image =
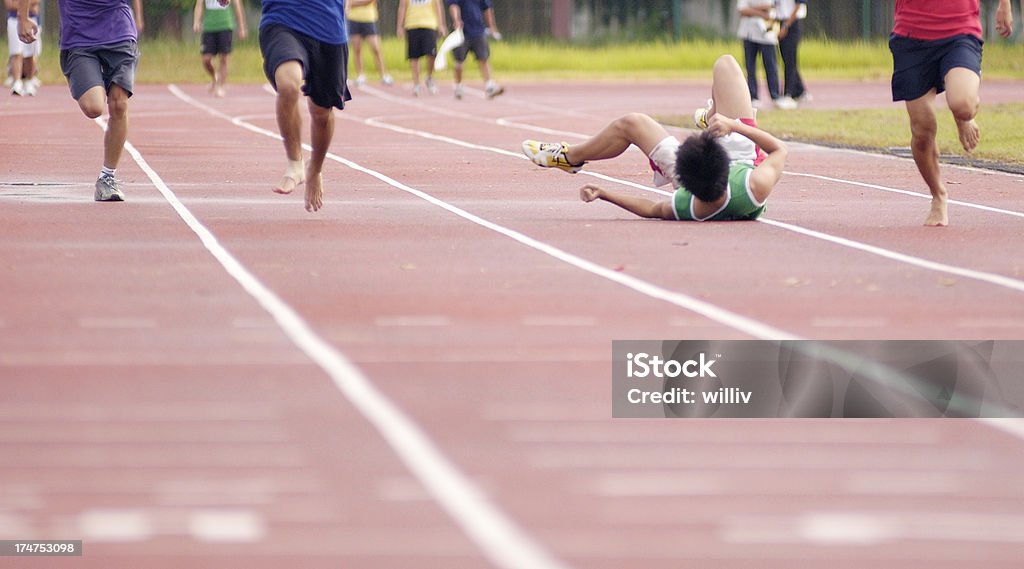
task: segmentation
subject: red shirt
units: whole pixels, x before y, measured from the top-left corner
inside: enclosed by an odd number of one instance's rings
[[[921,40],[937,40],[963,34],[967,34],[982,38],[982,29],[979,14],[979,0],[896,0],[894,34]]]

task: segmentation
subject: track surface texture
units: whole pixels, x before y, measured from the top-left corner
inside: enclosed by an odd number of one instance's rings
[[[82,539],[86,554],[76,558],[0,558],[0,567],[169,568],[633,568],[1018,569],[1024,556],[1024,432],[1018,423],[951,420],[611,420],[611,341],[625,339],[1022,339],[1024,331],[1024,177],[944,165],[952,199],[949,228],[926,228],[927,191],[909,160],[795,143],[763,222],[680,223],[640,220],[608,204],[579,202],[576,188],[589,181],[653,196],[646,159],[635,149],[574,176],[538,168],[519,155],[523,138],[575,142],[627,111],[683,115],[706,99],[707,83],[511,83],[506,94],[489,102],[477,90],[457,102],[447,85],[438,96],[413,98],[406,88],[365,87],[337,118],[322,211],[304,212],[301,188],[289,197],[270,192],[285,166],[269,92],[262,86],[232,85],[226,99],[210,98],[203,86],[142,85],[131,100],[129,144],[118,171],[128,198],[118,205],[92,202],[92,185],[99,170],[101,127],[83,117],[63,86],[44,87],[37,98],[0,98],[0,479],[0,539]],[[818,108],[891,104],[883,83],[822,85],[815,93]],[[985,83],[985,103],[1020,97],[1022,83]]]

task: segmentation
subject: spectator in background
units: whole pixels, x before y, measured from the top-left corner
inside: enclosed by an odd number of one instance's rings
[[[373,54],[377,70],[380,76],[382,84],[389,86],[393,84],[393,78],[387,73],[381,51],[381,46],[377,24],[379,13],[376,0],[345,0],[346,17],[348,22],[348,34],[356,71],[356,87],[365,85],[366,79],[363,68],[362,55],[362,46],[364,42],[368,43]]]
[[[413,84],[413,96],[419,96],[423,90],[420,81],[420,59],[427,57],[426,79],[425,83],[429,94],[437,94],[437,87],[433,79],[434,67],[437,50],[438,29],[443,36],[447,33],[442,0],[400,0],[397,15],[397,35],[405,36],[407,47],[407,58],[410,62]]]
[[[201,58],[204,69],[211,77],[210,93],[223,98],[229,69],[229,57],[232,50],[233,33],[237,25],[240,39],[244,40],[248,36],[242,0],[233,0],[233,9],[219,0],[197,0],[194,12],[193,30],[197,33],[201,32]],[[218,56],[218,64],[215,69],[213,62],[214,56]]]
[[[488,29],[495,40],[501,40],[501,35],[498,30],[490,0],[446,0],[452,20],[452,29],[462,29],[465,41],[452,52],[454,57],[455,99],[461,99],[464,93],[462,83],[464,64],[469,52],[472,51],[479,64],[480,72],[485,82],[485,93],[488,100],[503,93],[504,89],[491,78],[491,69],[489,63],[490,50],[487,37]]]
[[[18,22],[17,13],[19,0],[5,0],[5,4],[8,11],[7,25],[9,49],[9,75],[12,94],[19,96],[35,96],[39,85],[37,69],[39,55],[41,54],[41,42],[38,36],[32,43],[25,43],[20,40],[18,34]],[[29,17],[38,25],[39,0],[31,0],[29,4]]]
[[[797,106],[794,100],[783,97],[780,89],[777,65],[776,47],[778,43],[777,29],[778,25],[775,9],[771,0],[738,0],[737,8],[741,17],[737,34],[743,40],[745,68],[750,95],[754,108],[761,108],[756,70],[758,54],[762,60],[768,86],[769,94],[776,107],[780,109],[793,109]]]
[[[103,167],[95,185],[94,200],[99,201],[124,201],[124,195],[115,176],[117,167],[127,138],[128,124],[128,102],[133,92],[135,71],[138,59],[138,36],[143,26],[143,18],[141,0],[133,0],[130,8],[128,0],[107,0],[103,2],[92,0],[63,0],[60,4],[60,63],[73,97],[78,103],[82,112],[91,120],[101,116],[105,110],[109,113],[104,140]],[[18,36],[23,43],[31,43],[38,39],[39,25],[29,17],[31,0],[20,0],[18,8]]]
[[[779,46],[784,68],[784,83],[783,88],[784,96],[790,98],[799,103],[811,101],[811,95],[807,92],[799,70],[798,56],[799,46],[803,32],[803,21],[806,16],[807,0],[777,0],[778,17],[780,21],[779,40]]]

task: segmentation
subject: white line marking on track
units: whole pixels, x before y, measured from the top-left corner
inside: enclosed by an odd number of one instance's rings
[[[260,514],[247,510],[219,510],[202,510],[191,512],[188,521],[188,533],[196,539],[205,542],[228,543],[252,543],[261,541],[266,534],[265,522]]]
[[[424,192],[405,185],[381,173],[364,167],[329,152],[327,158],[373,177],[391,186],[406,192],[471,222],[508,237],[522,244],[566,263],[655,299],[661,300],[702,315],[709,319],[757,338],[766,339],[800,339],[798,336],[679,292],[675,292],[605,267],[478,216]],[[182,100],[213,115],[231,122],[242,128],[280,140],[279,134],[246,123],[201,103],[190,97],[172,84],[169,89]],[[468,143],[445,137],[423,133],[428,138],[442,139],[446,142],[475,149],[486,149],[498,153],[525,159],[522,154]],[[417,131],[395,127],[414,135]]]
[[[969,269],[928,260],[879,247],[805,228],[787,223],[769,219],[759,218],[758,222],[840,245],[907,264],[933,271],[954,275],[1011,289],[1017,291],[1024,292],[1024,281],[1000,275]]]
[[[783,175],[789,175],[809,178],[873,189],[924,199],[931,199],[930,195],[912,191],[899,189],[880,185],[849,180],[813,174],[785,171]],[[953,199],[948,199],[948,203],[955,205],[1022,218],[1024,218],[1024,213]]]
[[[89,542],[136,542],[148,540],[154,535],[152,518],[143,510],[92,509],[82,512],[78,517],[78,529],[83,540]]]
[[[955,275],[1024,292],[1024,281],[1000,275],[969,269],[928,260],[879,247],[805,228],[792,224],[759,217],[758,222],[875,255],[934,271]],[[388,124],[376,119],[356,119],[353,120],[392,131],[473,149],[526,159],[522,154],[498,148],[479,145],[445,136]],[[583,170],[579,174],[585,174],[608,181],[667,196],[674,193],[589,171]],[[995,210],[986,206],[978,206],[978,209]],[[1001,213],[1013,213],[1006,210],[996,210]]]
[[[643,286],[639,289],[633,286],[632,282],[623,284],[646,294],[650,294],[640,289],[647,289],[647,287],[653,287],[652,292],[658,293],[657,298],[661,298],[697,313],[710,317],[712,314],[717,316],[719,312],[723,312],[719,308],[695,299],[656,287],[638,279],[629,278],[628,281],[635,281]],[[357,169],[373,175],[379,179],[394,186],[409,192],[465,218],[500,232],[504,233],[503,228],[499,229],[500,226],[486,221],[460,209],[450,205],[424,193],[414,190],[396,182],[387,177],[365,169],[359,166]],[[168,87],[174,94],[183,100],[193,105],[203,109],[212,114],[230,121],[239,126],[271,137],[280,139],[280,137],[276,134],[242,122],[196,101],[178,89],[173,84]],[[764,339],[774,338],[779,339],[784,339],[787,337],[791,339],[799,339],[799,337],[781,331],[755,321],[751,321],[740,315],[735,315],[730,312],[724,311],[726,316],[740,318],[739,322],[748,322],[756,327],[755,328],[742,330],[753,336]],[[982,421],[1012,434],[1020,439],[1024,440],[1024,420],[1016,419],[1007,419],[999,423],[993,423],[983,419]],[[583,268],[587,265],[591,265],[594,273],[614,281],[619,282],[620,278],[627,279],[626,275],[619,274],[584,260],[585,265],[579,268]],[[1017,285],[1024,284],[1019,281],[1005,277],[954,267],[956,269],[962,270],[971,273],[991,277],[995,280],[1001,282],[1008,282],[1012,285]],[[480,149],[492,151],[502,154],[522,157],[523,156],[500,149],[481,146],[457,141],[457,144]],[[627,182],[628,185],[632,185],[646,190],[666,194],[671,194],[661,190],[644,186],[637,185]],[[692,306],[684,305],[673,301],[672,299],[680,296],[679,300],[693,301],[698,304]],[[529,242],[535,242],[524,235],[513,232],[514,235],[520,236],[530,241],[519,241],[532,246]],[[351,164],[355,167],[354,163],[336,158],[329,154],[329,157],[341,161],[346,164]],[[751,332],[755,330],[763,332],[769,332],[768,336]],[[404,129],[417,136],[423,136],[410,129]],[[708,313],[703,312],[704,307],[712,309],[712,312]],[[923,260],[919,260],[926,264],[930,264],[934,262]],[[865,244],[858,244],[867,247],[873,247]],[[898,256],[903,254],[890,252]],[[797,227],[790,224],[784,224],[793,227]],[[716,318],[711,319],[722,322]],[[937,266],[943,264],[934,263]],[[561,253],[561,250],[554,250]],[[777,225],[777,227],[782,227],[782,225]],[[607,179],[614,180],[612,177]],[[512,237],[518,240],[518,237]]]
[[[405,464],[429,490],[434,498],[477,545],[484,556],[500,567],[511,569],[559,569],[567,567],[530,538],[503,513],[448,459],[419,427],[375,386],[352,362],[322,338],[290,307],[246,269],[182,203],[133,146],[126,142],[125,148],[173,208],[225,270],[274,318],[293,342],[328,374],[338,388],[376,429]],[[172,84],[169,89],[186,103],[201,106]],[[203,105],[205,110],[241,126],[245,124]],[[247,129],[279,139],[278,135],[246,124]]]

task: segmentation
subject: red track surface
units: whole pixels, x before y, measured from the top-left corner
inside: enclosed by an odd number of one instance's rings
[[[209,99],[201,86],[182,88],[219,117],[160,86],[143,86],[132,100],[130,141],[159,178],[246,270],[304,320],[313,334],[361,369],[332,376],[219,263],[127,152],[119,169],[129,200],[121,205],[91,202],[102,131],[80,114],[63,87],[45,87],[36,99],[0,98],[3,151],[0,196],[0,539],[84,539],[84,558],[0,559],[0,567],[437,568],[513,567],[906,568],[1019,567],[1024,554],[1024,437],[969,421],[612,421],[610,417],[610,347],[613,339],[750,338],[750,332],[649,296],[572,265],[334,160],[326,165],[326,207],[315,215],[303,211],[301,193],[285,198],[268,191],[284,167],[280,141],[230,123],[225,116],[274,132],[273,98],[259,87],[233,86],[229,99]],[[685,224],[638,220],[606,204],[581,204],[575,188],[592,178],[542,170],[517,157],[522,138],[571,138],[532,127],[589,134],[623,112],[679,113],[705,99],[706,85],[516,84],[499,100],[408,97],[404,90],[367,89],[338,118],[333,153],[471,214],[619,274],[720,307],[782,332],[808,338],[1024,338],[1024,200],[1022,177],[945,167],[953,198],[1001,211],[952,205],[949,229],[921,228],[927,200],[848,182],[925,192],[911,161],[794,144],[785,177],[770,201],[769,219],[849,240],[839,244],[766,223]],[[456,468],[455,487],[481,491],[489,518],[449,514],[444,489],[431,492],[368,420],[366,402],[353,404],[336,385],[363,376],[412,420]],[[817,106],[886,98],[883,83],[817,89]],[[635,152],[589,169],[644,185],[649,178],[643,157]],[[985,84],[986,103],[1021,93],[1021,84]],[[381,128],[382,123],[449,138],[441,140]],[[880,256],[851,241],[912,257]],[[945,273],[912,262],[944,263]],[[490,542],[472,530],[494,531]]]

